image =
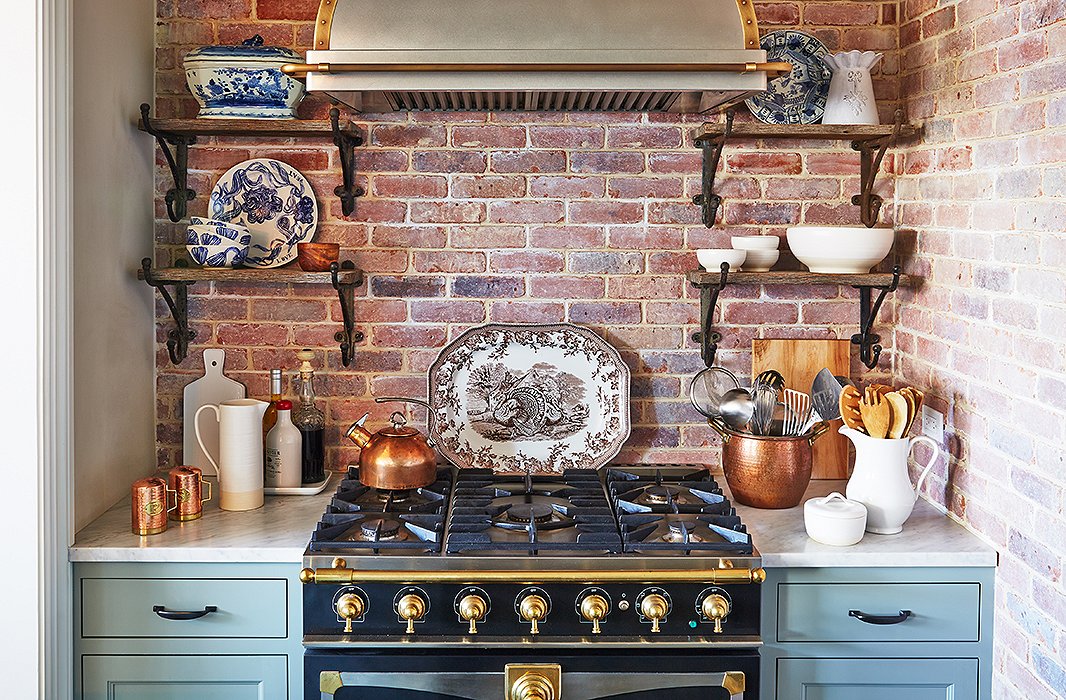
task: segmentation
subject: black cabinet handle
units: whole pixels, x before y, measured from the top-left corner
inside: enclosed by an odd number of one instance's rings
[[[200,618],[217,611],[217,606],[207,606],[201,611],[168,611],[163,605],[154,605],[153,612],[161,618],[169,620],[192,620]]]
[[[867,624],[882,625],[889,625],[902,623],[914,614],[909,610],[900,610],[897,615],[871,615],[858,610],[850,610],[848,614]]]

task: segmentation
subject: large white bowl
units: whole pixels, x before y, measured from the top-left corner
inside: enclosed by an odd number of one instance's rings
[[[887,227],[800,226],[787,228],[787,241],[790,249],[797,259],[809,268],[810,272],[837,274],[858,274],[867,273],[888,255],[894,239],[894,229]]]
[[[719,272],[723,262],[728,262],[730,271],[737,271],[742,267],[747,255],[747,251],[743,250],[727,249],[697,249],[696,253],[699,264],[706,270],[712,272]]]
[[[754,236],[731,236],[731,244],[734,249],[743,250],[779,250],[780,237],[771,235],[758,235]]]
[[[778,250],[752,249],[746,251],[746,257],[743,266],[743,271],[748,272],[768,272],[778,260],[780,253]]]

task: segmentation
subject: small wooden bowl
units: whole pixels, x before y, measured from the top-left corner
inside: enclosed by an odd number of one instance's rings
[[[302,270],[310,272],[318,272],[329,271],[331,263],[336,262],[339,257],[340,245],[336,243],[298,243],[298,254],[297,261]]]

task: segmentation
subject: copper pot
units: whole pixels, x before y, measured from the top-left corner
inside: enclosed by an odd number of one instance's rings
[[[362,426],[369,414],[364,415],[348,429],[346,436],[361,449],[359,464],[359,481],[365,485],[373,488],[389,490],[404,490],[427,486],[436,480],[437,454],[428,441],[420,432],[406,425],[406,419],[402,413],[396,412],[391,415],[392,426],[372,434]]]
[[[726,481],[735,501],[741,504],[763,509],[781,509],[794,507],[799,504],[810,481],[812,470],[812,444],[830,428],[827,422],[819,422],[805,435],[792,437],[760,436],[732,431],[713,419],[709,424],[722,438],[722,465]]]

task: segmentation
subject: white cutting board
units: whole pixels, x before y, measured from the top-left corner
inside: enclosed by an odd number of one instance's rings
[[[204,376],[193,381],[184,388],[183,407],[183,465],[200,467],[207,476],[216,472],[204,454],[197,441],[193,422],[195,414],[200,407],[207,404],[218,404],[224,401],[246,398],[246,387],[241,383],[224,376],[225,351],[221,349],[208,349],[203,352],[205,371]],[[206,411],[200,418],[200,431],[205,444],[217,461],[219,453],[219,425],[214,412]]]

